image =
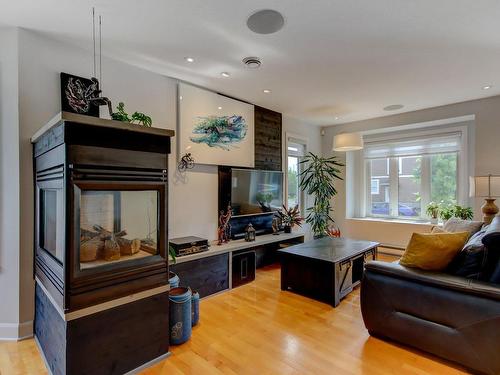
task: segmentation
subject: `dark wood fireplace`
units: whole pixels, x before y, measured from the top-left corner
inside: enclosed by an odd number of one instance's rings
[[[129,371],[168,352],[168,307],[167,184],[168,157],[173,131],[147,127],[62,112],[33,137],[35,180],[35,252],[36,304],[35,333],[52,373],[119,373]],[[102,355],[91,361],[84,354],[98,343],[108,343],[116,340],[116,344]],[[55,352],[50,348],[54,345],[64,345],[64,352]],[[128,336],[123,330],[136,333]],[[142,347],[140,355],[134,348]]]

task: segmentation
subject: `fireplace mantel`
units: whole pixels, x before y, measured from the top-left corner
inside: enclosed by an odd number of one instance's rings
[[[162,136],[173,137],[176,133],[172,130],[155,127],[147,127],[119,121],[100,118],[61,111],[50,120],[31,137],[31,142],[34,143],[38,141],[41,136],[49,130],[63,122],[67,122],[83,124],[107,128],[112,129],[125,130],[133,132],[158,135]]]

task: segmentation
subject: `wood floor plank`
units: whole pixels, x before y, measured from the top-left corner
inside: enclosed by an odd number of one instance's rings
[[[359,289],[354,290],[335,309],[328,305],[293,293],[280,291],[279,266],[270,266],[258,271],[255,282],[203,300],[200,305],[200,324],[194,328],[191,340],[185,344],[172,348],[172,355],[167,359],[143,371],[144,375],[200,374],[204,375],[267,374],[338,374],[355,375],[359,374],[382,375],[392,374],[431,375],[437,374],[450,375],[466,374],[465,370],[420,352],[370,337],[364,326],[360,312]],[[34,341],[30,339],[19,342],[0,343],[0,375],[22,374],[26,375],[47,373]],[[379,258],[387,262],[396,259],[382,254]]]

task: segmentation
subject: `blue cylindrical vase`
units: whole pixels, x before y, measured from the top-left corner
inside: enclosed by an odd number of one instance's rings
[[[170,339],[170,343],[174,345],[178,345],[188,341],[191,336],[191,304],[192,294],[190,288],[182,287],[177,287],[170,290],[169,297],[169,309],[170,315],[169,319]]]
[[[170,271],[169,274],[169,281],[171,288],[174,288],[179,287],[180,281],[180,277],[179,279],[178,275],[173,272]]]
[[[192,322],[192,326],[194,326],[198,324],[199,318],[199,306],[200,296],[198,292],[193,290],[191,302]]]

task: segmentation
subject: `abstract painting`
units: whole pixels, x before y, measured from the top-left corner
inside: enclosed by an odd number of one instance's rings
[[[65,73],[60,73],[61,89],[61,103],[62,111],[75,113],[97,117],[99,117],[99,107],[91,103],[90,99],[94,96],[96,91],[99,90],[98,83],[90,79],[72,75]]]
[[[254,106],[222,95],[187,84],[180,83],[178,88],[179,118],[179,143],[178,153],[181,158],[186,152],[190,152],[196,164],[205,164],[250,167],[254,167]]]

